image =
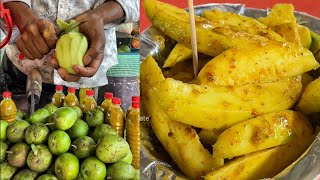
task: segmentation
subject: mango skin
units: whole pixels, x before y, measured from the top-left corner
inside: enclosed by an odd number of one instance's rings
[[[58,40],[56,46],[56,50],[55,54],[58,61],[59,66],[65,69],[68,73],[72,74],[76,74],[72,67],[75,65],[79,65],[83,67],[84,66],[83,62],[83,58],[88,48],[88,41],[86,37],[82,34],[78,32],[69,32],[69,33],[62,35]]]

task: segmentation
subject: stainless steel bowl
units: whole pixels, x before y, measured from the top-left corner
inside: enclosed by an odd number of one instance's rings
[[[147,117],[142,117],[141,128],[142,139],[141,154],[141,179],[175,179],[179,178],[186,179],[179,171],[179,170],[172,161],[170,157],[157,139],[152,131]],[[320,175],[320,135],[318,135],[316,139],[310,147],[307,153],[301,156],[297,164],[283,173],[284,175],[276,179],[287,180],[309,180],[316,179],[316,177]],[[144,31],[141,37],[141,59],[145,59],[148,55],[152,54],[159,64],[162,64],[175,43],[174,41],[164,35],[159,31],[152,27],[151,27]],[[220,10],[233,12],[255,18],[266,16],[269,10],[265,9],[248,8],[241,4],[206,4],[195,7],[195,13],[200,14],[207,9],[220,9]],[[302,12],[296,12],[295,14],[299,23],[308,27],[312,30],[318,33],[320,32],[320,19]]]

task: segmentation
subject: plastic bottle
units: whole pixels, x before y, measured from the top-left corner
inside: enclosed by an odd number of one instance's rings
[[[65,98],[65,94],[63,92],[63,86],[59,85],[56,86],[56,91],[54,95],[53,94],[52,103],[53,104],[57,107],[59,107],[63,106],[64,98]]]
[[[140,96],[132,96],[131,101],[132,102],[139,102],[140,104]],[[132,108],[132,105],[130,105],[127,111],[126,115],[127,117],[130,112]]]
[[[0,110],[0,119],[5,121],[9,123],[10,124],[14,122],[15,122],[16,118],[17,110],[16,106],[14,102],[11,98],[12,95],[11,92],[6,91],[4,92],[3,93],[3,99],[0,104],[1,109]]]
[[[124,129],[125,115],[123,110],[120,105],[121,105],[121,99],[119,98],[113,98],[112,100],[112,104],[108,111],[110,118],[106,118],[106,123],[113,127],[116,131],[119,136],[124,137]]]
[[[86,112],[91,111],[97,108],[97,104],[94,98],[94,91],[92,90],[87,90],[86,92],[86,96],[82,102],[80,103],[80,107],[83,113],[88,113]]]
[[[68,95],[65,97],[64,102],[64,106],[71,106],[69,107],[75,106],[79,106],[79,101],[76,95],[75,94],[75,88],[71,87],[69,87],[68,90]]]
[[[132,165],[134,167],[137,169],[140,169],[140,102],[138,101],[133,101],[131,107],[132,107],[126,119],[125,127],[126,131],[126,139],[129,145],[133,156]]]
[[[86,95],[86,91],[89,90],[93,90],[90,88],[80,88],[79,95],[79,100],[81,105],[81,102],[85,99]]]
[[[105,93],[104,94],[104,100],[101,104],[101,109],[104,113],[107,112],[110,107],[111,107],[113,95],[111,92],[107,92]]]

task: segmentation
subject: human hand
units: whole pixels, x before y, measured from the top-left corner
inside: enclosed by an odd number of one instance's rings
[[[85,13],[78,16],[75,20],[79,22],[86,22],[81,24],[79,28],[81,33],[87,37],[89,41],[89,48],[85,55],[84,54],[83,62],[85,66],[83,67],[79,65],[73,65],[73,70],[78,74],[70,74],[64,69],[59,67],[57,61],[54,56],[51,61],[51,62],[56,68],[61,78],[67,81],[78,81],[82,77],[92,77],[98,70],[103,60],[104,54],[105,41],[104,26],[103,22],[99,16],[94,13],[94,11],[89,11]]]
[[[37,59],[42,59],[44,55],[45,55],[54,47],[57,40],[55,26],[53,23],[45,19],[42,19],[32,11],[26,3],[18,1],[10,1],[6,3],[5,2],[4,7],[9,9],[12,17],[13,23],[17,26],[20,31],[20,38],[16,42],[17,47],[23,55],[32,60]]]
[[[57,39],[56,33],[56,29],[55,25],[51,22],[45,19],[43,19],[36,17],[30,17],[27,19],[27,23],[24,27],[20,29],[20,33],[21,35],[19,39],[18,39],[16,43],[17,47],[21,53],[29,59],[33,60],[36,59],[42,59],[44,55],[45,55],[51,51],[55,46]]]

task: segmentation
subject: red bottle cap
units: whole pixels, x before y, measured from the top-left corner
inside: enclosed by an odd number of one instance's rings
[[[3,92],[3,98],[11,98],[12,94],[12,93],[8,91],[4,91],[6,92]]]
[[[132,96],[132,102],[136,101],[140,102],[140,96]]]
[[[132,107],[137,109],[140,108],[140,102],[136,101],[133,101],[132,103]]]
[[[63,90],[63,86],[61,85],[57,85],[56,88],[57,91],[62,91]]]
[[[75,93],[75,88],[73,87],[69,87],[68,90],[68,92],[73,93]]]
[[[87,96],[94,96],[94,90],[87,90],[86,93]]]
[[[108,99],[112,99],[113,97],[113,93],[109,92],[105,92],[104,97],[104,98]]]
[[[18,58],[21,62],[24,58],[24,56],[21,52],[18,56]]]
[[[121,105],[121,99],[120,98],[116,98],[116,97],[112,99],[112,103],[116,105]]]

